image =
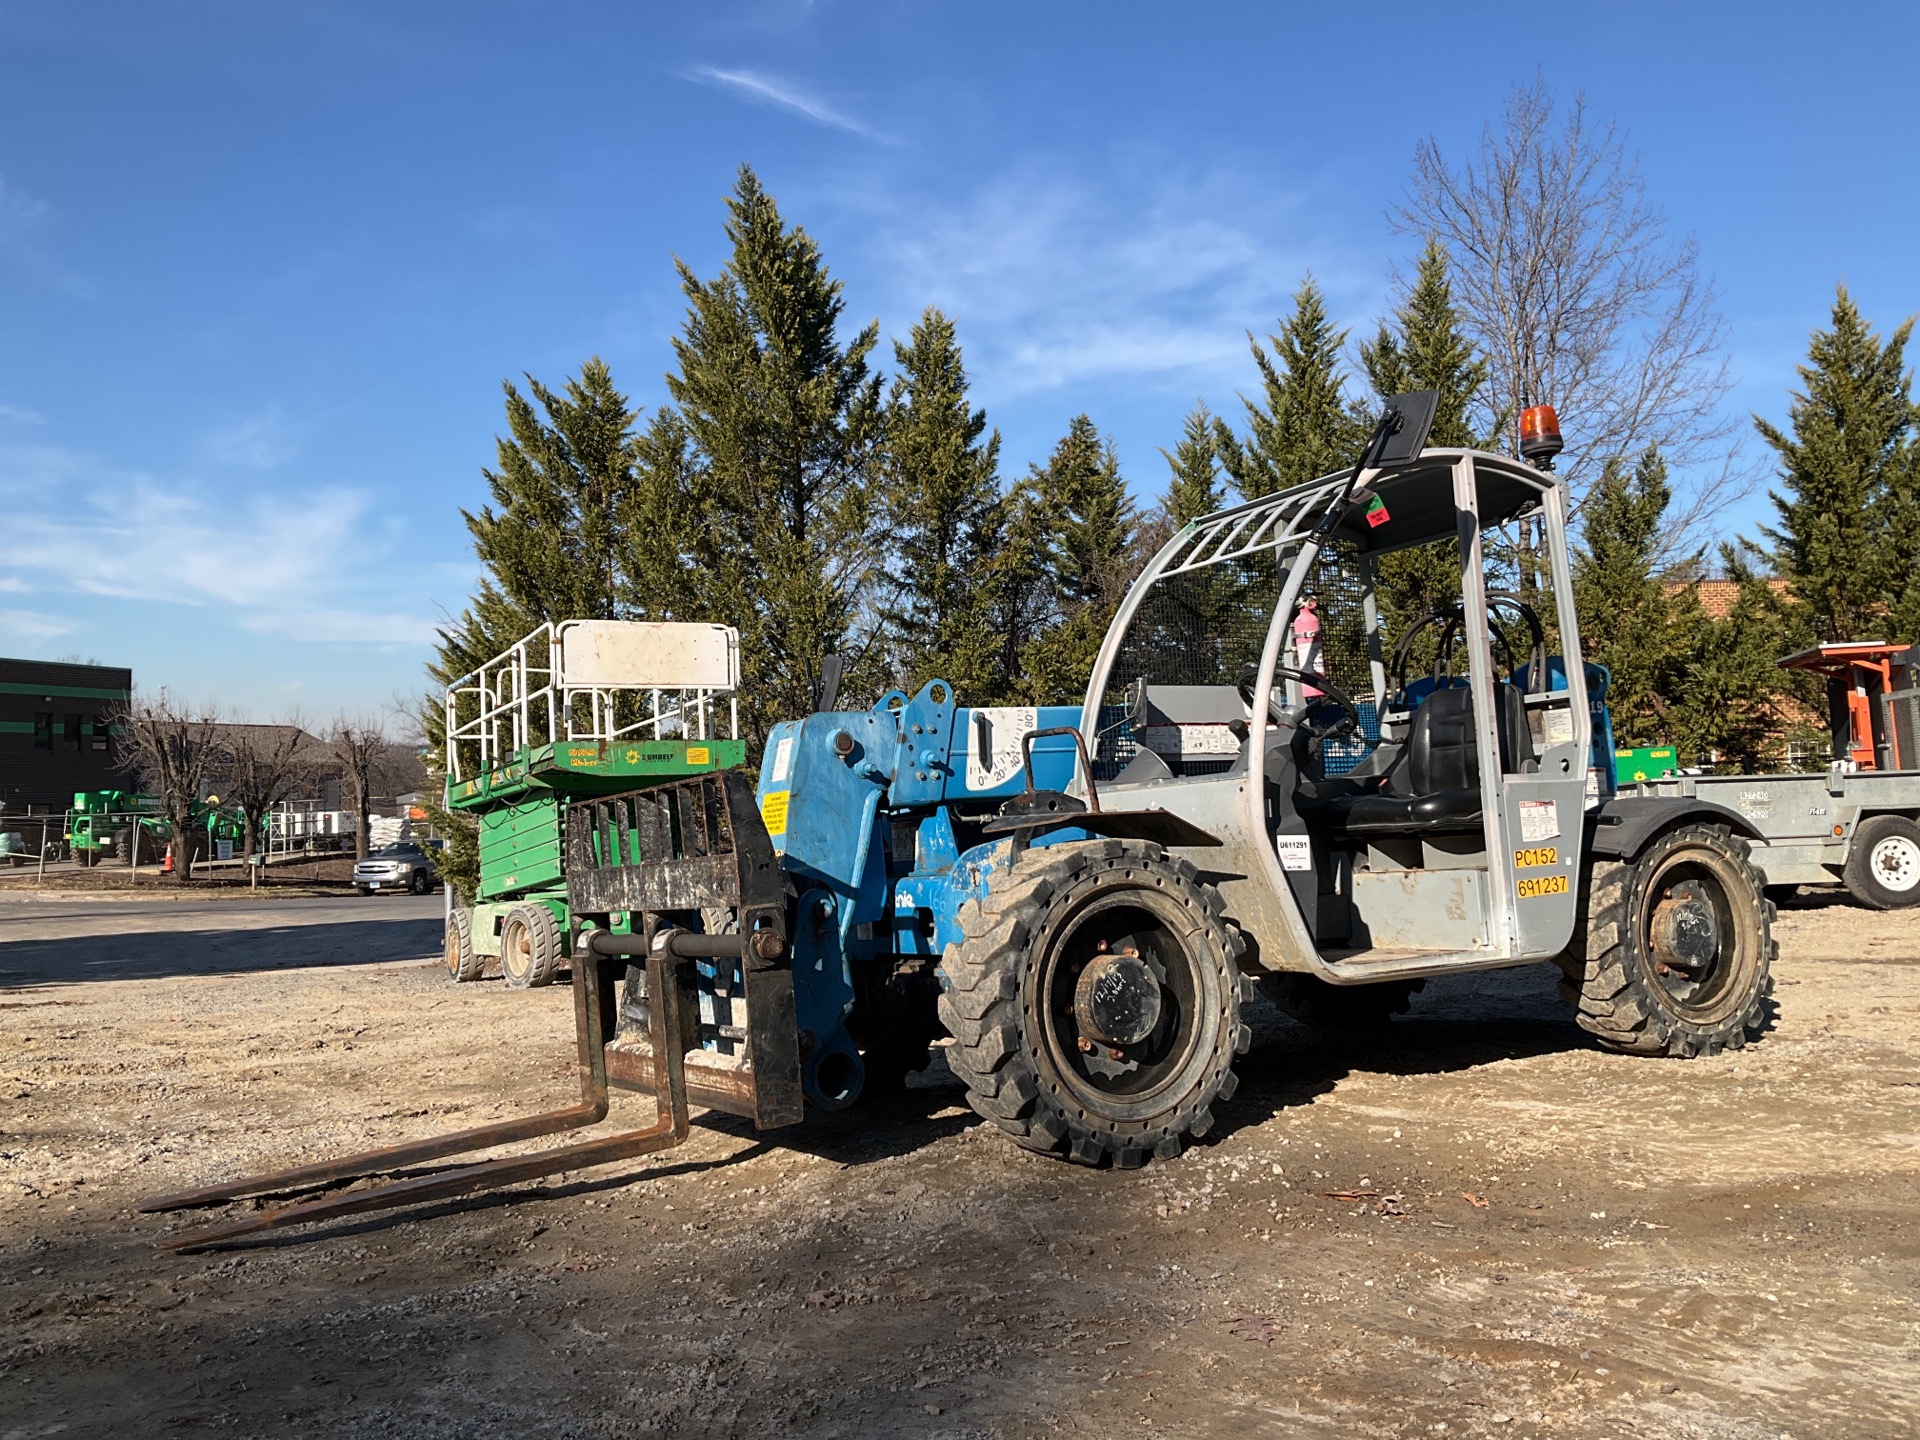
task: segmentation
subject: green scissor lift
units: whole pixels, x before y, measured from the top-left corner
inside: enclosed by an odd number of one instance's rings
[[[549,985],[568,959],[570,916],[565,879],[565,815],[569,804],[745,763],[732,696],[739,682],[738,632],[720,625],[586,620],[545,625],[446,690],[447,807],[474,815],[478,828],[480,871],[471,906],[450,895],[444,958],[454,981],[478,980],[494,959],[510,986]],[[728,737],[715,734],[724,701]]]

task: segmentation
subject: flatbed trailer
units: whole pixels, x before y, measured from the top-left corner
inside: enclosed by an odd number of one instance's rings
[[[1838,761],[1824,772],[1726,776],[1677,774],[1621,788],[1622,795],[1685,797],[1712,803],[1738,816],[1761,837],[1752,847],[1752,863],[1761,870],[1769,887],[1842,885],[1862,904],[1882,910],[1920,904],[1920,770],[1858,770]]]

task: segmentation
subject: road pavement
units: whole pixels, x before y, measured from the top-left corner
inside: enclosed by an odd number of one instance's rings
[[[437,955],[442,943],[444,896],[381,895],[371,897],[129,901],[120,899],[47,901],[0,899],[0,990],[104,980],[145,979],[414,960]]]

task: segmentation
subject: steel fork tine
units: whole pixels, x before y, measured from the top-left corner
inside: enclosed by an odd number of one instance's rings
[[[689,963],[661,949],[647,958],[653,996],[649,1007],[651,1037],[657,1055],[665,1055],[655,1096],[657,1121],[645,1129],[576,1142],[532,1155],[505,1157],[441,1173],[394,1182],[368,1190],[295,1203],[225,1224],[194,1230],[161,1242],[162,1248],[188,1254],[264,1231],[455,1196],[567,1170],[587,1168],[673,1147],[686,1139],[690,1125],[685,1081],[682,1008],[679,967]],[[590,1044],[598,1057],[599,965],[576,961],[576,999],[588,992],[577,1013],[583,1052]],[[602,1097],[600,1112],[605,1115],[605,1071],[598,1063],[590,1071]],[[343,1166],[369,1158],[361,1155],[339,1163]],[[580,979],[586,972],[594,972],[591,982]]]

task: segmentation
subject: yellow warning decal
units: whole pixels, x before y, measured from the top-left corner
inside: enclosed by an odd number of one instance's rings
[[[1522,899],[1538,898],[1543,896],[1569,893],[1569,878],[1565,875],[1555,875],[1520,880],[1517,889],[1518,897]]]
[[[706,765],[711,763],[710,752],[709,748],[705,746],[690,746],[686,751],[686,763],[690,765]]]
[[[1514,864],[1516,868],[1537,868],[1557,865],[1557,847],[1521,848],[1514,852]]]
[[[783,835],[787,831],[790,790],[767,793],[761,803],[762,817],[768,833],[773,836]]]

